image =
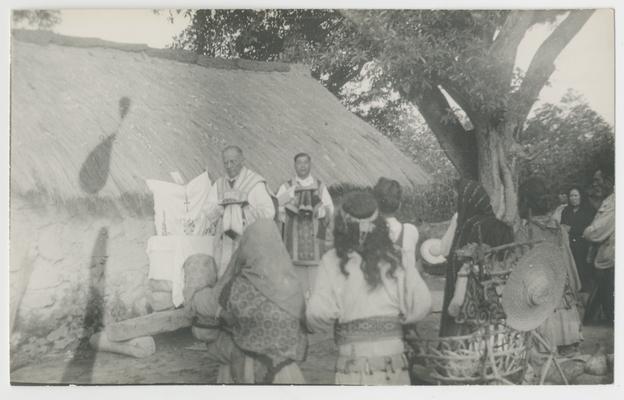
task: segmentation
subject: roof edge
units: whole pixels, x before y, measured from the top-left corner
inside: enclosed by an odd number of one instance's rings
[[[12,39],[20,41],[42,45],[54,44],[68,47],[91,48],[98,47],[145,54],[152,57],[172,60],[189,64],[194,64],[209,68],[263,72],[281,72],[285,73],[291,71],[291,64],[278,62],[266,62],[241,59],[228,59],[218,58],[197,54],[189,50],[177,49],[158,49],[149,47],[145,44],[123,43],[109,41],[97,38],[77,37],[58,34],[51,31],[39,30],[13,29],[12,34]]]

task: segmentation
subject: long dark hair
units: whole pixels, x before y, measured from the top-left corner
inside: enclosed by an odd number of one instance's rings
[[[348,261],[350,252],[354,251],[360,254],[362,258],[362,263],[360,267],[364,275],[366,281],[370,288],[376,288],[381,282],[381,275],[378,262],[385,261],[391,265],[386,276],[393,278],[395,277],[394,273],[399,266],[400,260],[392,242],[389,237],[389,232],[384,218],[380,216],[374,220],[374,229],[367,235],[362,244],[360,244],[360,237],[359,224],[356,222],[346,221],[343,209],[339,210],[336,215],[335,219],[334,234],[334,245],[336,253],[340,260],[339,266],[342,273],[347,276],[346,265]]]

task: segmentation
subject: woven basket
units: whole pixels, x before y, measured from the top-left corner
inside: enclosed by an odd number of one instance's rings
[[[414,366],[414,373],[417,379],[430,384],[454,385],[458,384],[521,383],[526,369],[528,358],[529,333],[516,331],[501,324],[481,329],[470,335],[429,339],[411,338],[410,344],[414,350],[413,358]]]

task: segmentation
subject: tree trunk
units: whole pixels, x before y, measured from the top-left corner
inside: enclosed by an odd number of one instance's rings
[[[498,218],[513,226],[518,220],[517,208],[518,172],[513,151],[516,145],[512,139],[503,134],[505,126],[494,127],[487,125],[475,129],[478,151],[479,180],[489,195],[495,213]]]

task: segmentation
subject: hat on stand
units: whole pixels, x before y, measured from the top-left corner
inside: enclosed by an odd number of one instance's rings
[[[560,248],[552,244],[542,242],[534,247],[521,257],[511,273],[503,289],[501,303],[506,315],[506,322],[508,326],[520,331],[530,331],[541,325],[553,312],[560,303],[564,293],[566,278],[563,254]]]

